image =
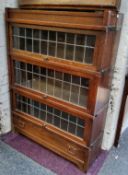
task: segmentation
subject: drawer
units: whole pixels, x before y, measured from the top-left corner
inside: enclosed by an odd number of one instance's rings
[[[69,139],[65,139],[65,138],[60,136],[47,128],[46,125],[42,125],[38,124],[35,122],[22,116],[18,117],[20,116],[13,115],[13,122],[15,130],[20,133],[26,136],[36,142],[49,149],[63,157],[71,161],[75,164],[83,171],[87,171],[88,169],[99,155],[101,152],[101,148],[102,136],[97,139],[97,140],[92,147],[87,147],[83,144],[82,146],[79,142],[77,144]]]
[[[87,162],[88,154],[88,148],[85,148],[83,144],[83,146],[81,146],[69,140],[67,140],[64,138],[52,132],[45,126],[46,127],[37,124],[32,121],[29,120],[22,117],[14,116],[13,119],[14,127],[16,130],[17,131],[30,138],[43,146],[48,148],[58,154],[70,160],[76,164],[80,167],[84,167],[85,166],[85,162]]]

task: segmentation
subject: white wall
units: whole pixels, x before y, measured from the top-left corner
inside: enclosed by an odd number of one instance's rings
[[[122,0],[122,3],[120,11],[123,13],[124,13],[124,19],[123,26],[122,30],[120,43],[118,51],[118,54],[115,67],[114,76],[112,84],[112,88],[110,100],[109,104],[109,108],[107,116],[106,124],[105,129],[103,141],[102,148],[106,150],[106,149],[109,150],[113,144],[114,142],[115,135],[119,113],[121,101],[123,91],[125,75],[126,73],[126,68],[128,57],[128,0]]]
[[[2,118],[2,133],[6,133],[10,131],[11,129],[10,111],[10,105],[9,94],[8,77],[7,59],[6,44],[5,27],[5,7],[16,7],[17,5],[17,0],[0,0],[0,118]]]

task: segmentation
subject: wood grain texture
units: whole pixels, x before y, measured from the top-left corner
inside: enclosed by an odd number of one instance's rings
[[[120,0],[96,0],[98,1],[92,0],[80,0],[82,1],[76,0],[20,0],[19,2],[21,6],[26,5],[30,6],[33,5],[38,5],[42,6],[42,7],[46,5],[55,6],[55,5],[62,6],[66,5],[67,6],[73,6],[71,5],[78,6],[97,6],[102,7],[100,6],[104,7],[102,6],[117,7],[115,8],[119,7],[120,1]]]

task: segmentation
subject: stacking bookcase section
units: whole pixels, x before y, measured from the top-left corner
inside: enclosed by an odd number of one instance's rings
[[[41,60],[39,63],[31,59],[27,58],[21,56],[21,57],[15,55],[15,59],[12,58],[13,72],[13,83],[16,87],[21,88],[42,96],[43,99],[49,101],[54,104],[61,105],[65,105],[65,109],[68,105],[72,110],[79,110],[83,112],[87,112],[89,114],[96,115],[98,111],[104,107],[108,102],[109,93],[110,85],[110,81],[111,71],[106,72],[103,74],[101,74],[97,72],[90,72],[84,71],[83,73],[80,69],[78,73],[75,69],[71,70],[70,66],[67,65],[67,68],[63,69],[58,67],[49,66],[48,64],[45,65]]]
[[[43,60],[55,65],[59,63],[64,66],[68,64],[72,66],[76,66],[85,70],[96,70],[100,71],[104,69],[108,69],[109,67],[113,67],[114,63],[113,53],[112,53],[115,37],[115,32],[118,18],[116,12],[109,10],[98,12],[71,12],[49,11],[41,11],[13,9],[9,9],[7,12],[7,20],[10,24],[10,38],[13,42],[10,43],[10,52],[19,54],[32,55]]]
[[[116,10],[118,1],[102,1],[104,5],[112,9],[94,9],[98,4],[92,0],[93,6],[86,10],[84,6],[83,11],[57,11],[14,9],[6,9],[6,16],[8,35],[8,50],[9,64],[10,82],[13,122],[13,126],[15,130],[76,164],[82,171],[87,171],[88,169],[99,155],[101,151],[101,146],[105,121],[108,103],[112,76],[118,42],[115,44],[121,28],[121,16]],[[62,7],[71,7],[67,4]],[[27,4],[21,4],[28,8]],[[20,1],[24,3],[29,1]],[[82,8],[80,4],[79,10]],[[87,1],[84,2],[86,6]]]

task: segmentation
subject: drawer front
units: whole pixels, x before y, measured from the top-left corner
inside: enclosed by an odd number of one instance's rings
[[[32,139],[32,140],[36,141],[44,146],[61,155],[67,158],[75,163],[80,164],[83,166],[87,160],[88,153],[88,149],[85,149],[85,148],[78,145],[59,136],[50,131],[46,128],[43,126],[42,128],[41,126],[34,123],[29,120],[24,118],[24,120],[22,117],[14,116],[13,119],[14,126],[16,130]]]

